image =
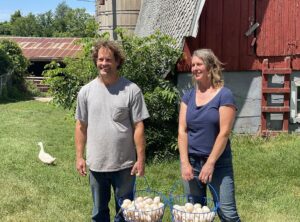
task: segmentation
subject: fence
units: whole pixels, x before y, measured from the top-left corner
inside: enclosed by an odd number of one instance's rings
[[[0,97],[2,94],[2,92],[5,86],[7,86],[8,82],[9,83],[11,76],[11,72],[8,73],[3,75],[0,75]]]
[[[32,76],[28,76],[30,77],[25,77],[26,82],[27,81],[30,81],[38,88],[40,92],[47,92],[49,88],[50,87],[46,84],[42,82],[45,80],[45,77],[40,77]]]

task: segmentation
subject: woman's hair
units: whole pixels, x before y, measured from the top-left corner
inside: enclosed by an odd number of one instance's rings
[[[114,55],[115,60],[119,62],[117,69],[120,69],[123,64],[125,60],[125,56],[123,51],[120,46],[116,42],[112,41],[104,40],[98,40],[94,45],[92,51],[92,58],[95,65],[97,66],[98,53],[100,48],[106,48],[112,51]]]
[[[223,86],[224,84],[222,72],[223,68],[222,67],[223,63],[220,62],[211,49],[199,49],[194,51],[192,56],[195,56],[203,60],[204,66],[205,64],[207,71],[208,69],[209,76],[211,80],[211,83],[214,88],[218,88]]]

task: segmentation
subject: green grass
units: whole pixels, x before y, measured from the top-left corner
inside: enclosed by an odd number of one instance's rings
[[[0,221],[63,221],[90,221],[91,206],[92,202],[87,178],[80,177],[75,170],[74,153],[74,121],[69,114],[63,110],[48,104],[35,101],[0,104],[0,149],[1,159],[0,182]],[[282,135],[274,138],[265,139],[246,136],[234,136],[232,140],[236,186],[236,196],[239,212],[243,221],[258,222],[300,221],[300,137],[296,135]],[[167,195],[174,184],[180,178],[179,161],[175,159],[153,164],[149,163],[146,168],[147,181],[152,189]],[[57,164],[53,166],[48,166],[41,163],[37,157],[39,149],[37,145],[39,141],[43,142],[47,151],[57,158]],[[141,178],[136,181],[139,188],[145,188],[145,182]],[[167,209],[163,221],[170,222],[170,214]]]

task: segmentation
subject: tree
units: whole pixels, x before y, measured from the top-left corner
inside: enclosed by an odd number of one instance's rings
[[[94,17],[87,13],[85,9],[73,9],[68,6],[65,1],[61,2],[56,8],[53,14],[51,10],[44,13],[36,15],[30,13],[26,16],[22,16],[20,10],[15,11],[11,16],[10,22],[4,23],[0,23],[0,35],[30,36],[49,37],[96,37],[98,32],[98,25]]]
[[[55,19],[54,22],[55,30],[56,30],[53,35],[56,36],[80,37],[95,37],[97,33],[98,29],[98,26],[94,18],[94,17],[87,13],[85,9],[73,9],[69,8],[63,1],[56,9]]]
[[[35,15],[34,15],[31,13],[30,12],[27,16],[18,18],[11,24],[13,24],[12,27],[11,31],[12,35],[21,36],[39,36],[40,27],[39,26],[36,19]]]
[[[20,90],[25,90],[24,85],[24,78],[27,74],[27,69],[29,65],[29,61],[24,56],[20,47],[15,42],[5,39],[4,39],[0,41],[0,49],[4,51],[8,57],[12,68],[13,68],[12,77],[12,84],[17,88]]]
[[[6,22],[0,23],[0,35],[11,35],[11,25],[10,23],[5,21]]]
[[[12,67],[11,61],[10,60],[6,52],[2,49],[1,44],[0,47],[0,76],[6,74],[7,74],[7,73]]]
[[[22,11],[18,10],[16,11],[11,15],[10,22],[11,23],[13,24],[17,19],[22,17],[21,12]]]
[[[53,36],[54,28],[54,20],[53,16],[54,16],[51,10],[48,11],[42,14],[38,14],[36,17],[36,20],[39,28],[38,35],[38,36],[45,37],[49,37]]]
[[[66,17],[69,11],[73,10],[68,6],[67,5],[65,1],[61,2],[56,8],[54,18],[54,24],[55,32],[55,36],[59,36],[59,34],[66,33],[67,31],[67,22]]]

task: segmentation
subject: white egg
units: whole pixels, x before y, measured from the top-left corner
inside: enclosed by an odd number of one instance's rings
[[[124,204],[128,204],[127,205],[132,203],[133,202],[129,199],[125,199],[123,202],[123,204],[126,203]]]
[[[185,206],[185,211],[189,213],[192,212],[193,212],[193,208],[194,208],[193,204],[189,203],[186,203]]]
[[[144,196],[143,199],[145,200],[151,197],[147,196]]]
[[[138,202],[142,202],[143,201],[143,197],[140,196],[134,199],[136,200],[134,201]]]
[[[202,207],[201,204],[197,203],[195,205],[194,203],[194,208],[201,208]]]
[[[202,213],[203,213],[202,209],[200,208],[196,208],[195,211],[195,213],[199,213],[197,214]]]
[[[156,203],[152,203],[150,206],[151,209],[154,210],[158,208],[158,205]]]
[[[141,210],[144,209],[144,203],[142,202],[137,202],[135,205],[137,209]]]
[[[153,202],[154,201],[150,198],[146,198],[148,199],[144,199],[144,203],[148,203],[146,204],[151,205]]]
[[[209,213],[210,211],[210,210],[207,206],[203,206],[202,208],[202,212],[205,213]]]
[[[155,196],[153,200],[154,203],[160,203],[160,197],[159,196]]]
[[[129,204],[128,203],[124,203],[124,201],[121,206],[121,208],[125,209],[128,208]]]

